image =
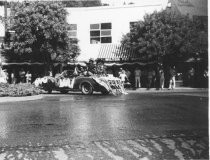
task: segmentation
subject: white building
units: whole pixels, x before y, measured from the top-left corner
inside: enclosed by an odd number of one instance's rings
[[[168,1],[169,0],[101,0],[102,5],[103,4],[107,4],[111,6],[116,6],[125,5],[129,5],[133,4],[138,5],[144,5],[153,3],[157,2],[161,2],[163,5],[167,5]]]
[[[76,59],[79,61],[87,61],[91,58],[95,59],[98,58],[109,58],[110,61],[112,59],[123,58],[115,53],[119,45],[123,35],[130,31],[130,24],[137,21],[142,20],[145,14],[151,13],[155,11],[159,11],[166,8],[168,0],[138,0],[131,0],[136,3],[129,5],[122,5],[122,3],[114,3],[115,2],[124,2],[121,0],[110,0],[110,3],[116,4],[112,6],[89,7],[75,8],[66,8],[69,13],[67,19],[68,23],[72,26],[69,32],[71,37],[79,39],[79,46],[81,50],[81,55]],[[4,25],[0,22],[0,37],[2,42],[5,32]],[[4,16],[4,6],[0,6],[0,16]],[[122,48],[121,50],[117,52],[122,52]],[[8,16],[9,14],[9,8],[8,10]]]
[[[162,2],[164,0],[158,0],[154,1],[148,1],[146,4],[144,0],[142,4],[134,5],[109,6],[98,7],[80,8],[66,8],[69,13],[67,19],[68,23],[72,25],[70,33],[71,37],[77,37],[79,41],[79,46],[81,50],[81,54],[78,58],[78,61],[86,61],[92,58],[96,59],[97,58],[108,58],[113,59],[117,57],[114,53],[110,53],[116,51],[116,47],[112,47],[120,43],[122,36],[130,31],[130,26],[132,22],[136,22],[143,19],[144,15],[152,13],[155,11],[159,11],[166,8],[167,4]],[[111,57],[100,57],[105,54],[99,52],[106,52]]]

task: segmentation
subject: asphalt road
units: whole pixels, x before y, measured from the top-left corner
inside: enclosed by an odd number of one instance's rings
[[[64,160],[85,159],[83,160],[94,159],[112,159],[121,160],[125,159],[129,160],[142,159],[140,160],[179,159],[208,159],[209,152],[208,135],[208,100],[206,92],[172,92],[168,93],[162,92],[155,92],[141,93],[131,92],[127,95],[115,96],[110,95],[106,96],[97,94],[89,96],[74,93],[70,94],[53,94],[40,100],[20,102],[16,102],[0,103],[0,160],[7,159],[22,159],[26,160],[33,159],[53,160],[55,159]]]

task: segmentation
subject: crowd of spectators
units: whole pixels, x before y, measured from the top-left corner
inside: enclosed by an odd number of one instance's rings
[[[86,65],[87,66],[75,65],[74,71],[69,75],[76,76],[81,75],[86,76],[90,76],[94,75],[101,76],[114,76],[120,78],[124,85],[135,89],[143,87],[148,89],[152,88],[161,89],[167,88],[168,89],[176,89],[176,79],[179,74],[174,66],[163,67],[162,65],[153,66],[147,67],[136,66],[135,68],[130,68],[125,66],[121,67],[117,67],[110,69],[110,67],[105,66],[103,60],[99,60],[95,61],[91,58]],[[0,78],[4,73],[5,80],[8,82],[13,84],[18,83],[33,83],[32,79],[37,76],[32,74],[29,70],[25,70],[22,68],[17,72],[11,72],[8,74],[6,70],[0,72]],[[185,86],[194,87],[198,87],[196,86],[198,76],[195,70],[192,66],[187,72],[184,80],[186,82]],[[202,75],[202,81],[204,87],[208,87],[208,70],[206,69]],[[53,76],[51,71],[48,76]]]

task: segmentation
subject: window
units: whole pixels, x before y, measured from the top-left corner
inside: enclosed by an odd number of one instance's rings
[[[99,24],[91,24],[90,27],[90,29],[99,29],[99,27],[100,29]]]
[[[101,25],[101,29],[111,29],[111,23],[102,23]]]
[[[138,23],[139,22],[130,22],[130,31],[132,31]]]
[[[111,31],[112,27],[111,23],[101,23],[99,24],[90,24],[90,42],[91,44],[102,43],[112,43]]]
[[[101,37],[101,43],[111,43],[112,41],[111,37]]]
[[[77,24],[70,24],[67,28],[69,37],[72,38],[76,38],[77,36]]]

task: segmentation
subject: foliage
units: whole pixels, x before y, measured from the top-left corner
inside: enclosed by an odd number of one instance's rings
[[[72,0],[70,1],[62,1],[63,4],[67,7],[86,7],[101,6],[102,5],[100,1],[101,0]]]
[[[68,36],[68,30],[69,25],[66,20],[67,12],[63,7],[62,3],[58,2],[47,2],[35,1],[29,2],[25,1],[21,3],[19,2],[13,2],[11,5],[11,15],[10,20],[11,26],[10,30],[16,31],[15,32],[11,48],[11,49],[5,53],[8,59],[14,60],[14,57],[18,59],[15,60],[21,62],[25,61],[34,62],[41,62],[51,64],[58,62],[65,63],[74,58],[79,54],[79,49],[77,43],[77,39],[70,39]]]
[[[149,61],[157,61],[161,63],[165,61],[172,63],[176,61],[182,61],[187,59],[190,57],[195,57],[198,52],[200,57],[207,55],[207,45],[209,43],[204,43],[200,41],[201,25],[197,21],[193,21],[187,16],[177,15],[171,12],[164,11],[159,12],[155,12],[149,15],[149,14],[145,15],[144,20],[138,22],[131,27],[131,32],[124,36],[121,42],[126,47],[134,49],[137,53],[141,55],[142,60]],[[207,39],[203,40],[207,42]],[[200,45],[201,43],[206,45]]]
[[[38,88],[31,84],[24,83],[16,84],[0,83],[0,97],[8,96],[15,97],[26,96],[37,95],[43,92]]]

